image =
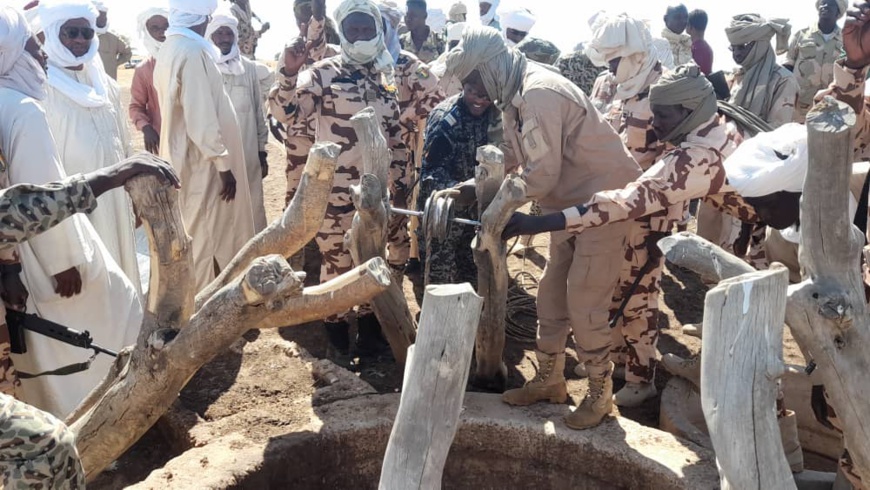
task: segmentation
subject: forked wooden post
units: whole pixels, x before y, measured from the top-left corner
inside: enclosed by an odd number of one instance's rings
[[[783,349],[783,330],[788,282],[788,270],[780,266],[771,270],[751,273],[725,280],[707,294],[705,304],[701,388],[702,407],[719,466],[723,489],[794,489],[795,484],[782,446],[776,411],[777,379],[784,374]]]
[[[499,392],[505,389],[507,371],[502,359],[505,342],[506,307],[509,281],[506,244],[501,236],[505,226],[515,211],[528,201],[524,181],[515,175],[505,179],[504,154],[495,146],[485,146],[478,149],[477,157],[479,164],[476,170],[476,185],[479,210],[482,225],[472,245],[474,259],[478,269],[478,292],[484,299],[484,307],[477,335],[475,354],[476,368],[472,383],[476,387]]]
[[[385,258],[390,209],[389,205],[388,176],[392,158],[373,109],[367,108],[352,117],[351,122],[359,138],[362,149],[364,173],[361,178],[359,185],[351,186],[351,195],[357,211],[350,230],[345,234],[345,246],[351,253],[355,264],[361,264],[373,258]],[[400,283],[394,279],[386,292],[372,300],[372,307],[381,325],[382,330],[398,363],[404,364],[408,347],[414,342],[416,326]]]
[[[801,243],[799,259],[808,280],[790,288],[787,315],[787,321],[799,343],[809,350],[817,364],[830,401],[843,427],[846,446],[851,454],[857,472],[865,481],[870,481],[870,380],[867,375],[870,371],[870,317],[867,310],[860,264],[864,238],[858,229],[853,226],[848,203],[854,132],[856,116],[846,104],[827,97],[808,114],[809,165],[801,205]]]
[[[384,490],[441,489],[442,472],[457,429],[470,367],[475,335],[483,301],[468,283],[458,285],[437,285],[427,287],[422,308],[419,334],[406,370],[400,403],[383,463],[379,489]]]

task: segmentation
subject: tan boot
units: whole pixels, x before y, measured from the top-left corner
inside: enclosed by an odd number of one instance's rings
[[[784,451],[792,473],[801,473],[804,469],[804,462],[801,444],[798,436],[797,419],[794,411],[788,410],[785,417],[779,418],[778,421]]]
[[[587,365],[587,371],[589,375],[587,394],[579,406],[565,418],[566,425],[570,428],[580,430],[594,427],[600,424],[602,420],[612,412],[613,404],[613,389],[612,374],[614,367],[613,363],[608,361],[604,366]]]
[[[573,371],[576,376],[581,379],[588,377],[585,363],[580,362],[576,365]],[[616,364],[612,375],[614,379],[625,379],[625,371],[626,369],[624,364]]]
[[[678,356],[669,353],[664,355],[661,362],[667,371],[676,376],[682,377],[693,383],[696,387],[700,387],[701,366],[700,359],[700,355],[689,359],[684,359]]]
[[[535,350],[539,366],[537,376],[529,382],[522,388],[506,391],[502,398],[505,403],[517,406],[526,406],[542,401],[548,401],[552,403],[565,403],[567,399],[567,384],[564,376],[565,362],[565,353],[551,355]]]

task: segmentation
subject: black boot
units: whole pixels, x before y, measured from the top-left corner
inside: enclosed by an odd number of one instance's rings
[[[380,324],[375,314],[371,313],[358,318],[358,331],[356,343],[356,351],[358,356],[362,358],[375,358],[383,355],[389,353],[389,345],[383,337]]]
[[[336,364],[346,369],[351,369],[354,367],[353,362],[353,358],[350,353],[350,345],[349,324],[345,321],[323,323],[329,340],[329,347],[327,351],[327,358]]]

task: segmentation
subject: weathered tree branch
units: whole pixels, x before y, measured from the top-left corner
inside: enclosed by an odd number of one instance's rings
[[[506,259],[507,255],[506,245],[501,235],[509,219],[516,210],[528,201],[524,181],[515,175],[505,179],[504,156],[494,145],[478,148],[477,156],[479,164],[476,171],[476,188],[482,225],[472,245],[474,259],[478,269],[478,292],[484,299],[484,307],[477,334],[475,355],[476,367],[472,383],[477,387],[494,391],[504,391],[507,371],[502,359],[505,342],[506,307],[509,279]]]
[[[796,488],[782,446],[776,412],[777,379],[785,373],[783,358],[783,330],[788,282],[788,270],[781,266],[769,271],[756,272],[725,280],[707,294],[705,304],[701,387],[702,407],[719,465],[723,489],[779,489]]]
[[[282,217],[272,223],[248,242],[217,278],[197,295],[196,304],[198,309],[220,289],[243,272],[254,259],[265,255],[276,254],[290,257],[313,239],[322,226],[323,220],[332,190],[336,163],[340,153],[340,148],[336,143],[314,143],[309,153],[308,159],[297,191]]]
[[[717,283],[723,280],[755,271],[755,269],[744,261],[714,244],[699,236],[688,232],[683,232],[661,239],[658,244],[668,262],[699,274],[702,280],[708,283]]]

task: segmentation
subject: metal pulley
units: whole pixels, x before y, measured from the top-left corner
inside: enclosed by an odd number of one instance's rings
[[[426,240],[438,239],[436,240],[445,240],[449,235],[453,223],[478,227],[482,225],[479,221],[457,218],[455,216],[453,199],[448,197],[439,197],[435,199],[431,196],[427,199],[423,212],[413,211],[397,208],[391,208],[391,211],[397,214],[420,217]]]

